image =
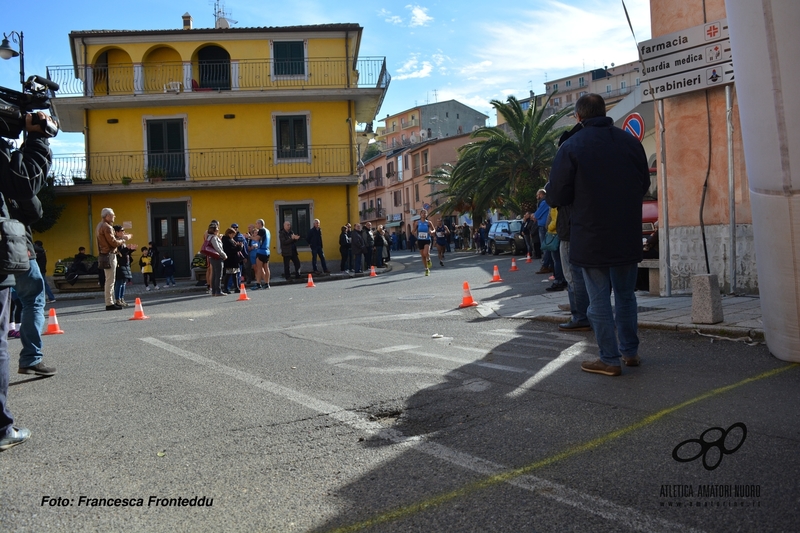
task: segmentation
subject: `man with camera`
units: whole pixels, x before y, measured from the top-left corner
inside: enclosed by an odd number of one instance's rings
[[[26,272],[15,274],[0,274],[0,452],[23,442],[29,438],[31,432],[24,428],[15,427],[13,418],[7,406],[7,397],[9,381],[9,357],[7,343],[10,287],[16,285],[17,293],[22,288],[25,298],[20,294],[23,304],[22,328],[23,351],[20,355],[20,373],[47,376],[55,375],[55,369],[44,366],[41,362],[41,329],[44,323],[44,280],[35,260],[29,260],[30,265]],[[30,235],[30,225],[41,217],[41,205],[36,195],[45,184],[52,160],[48,139],[57,133],[57,124],[52,118],[41,111],[25,115],[25,130],[28,136],[19,150],[12,150],[11,143],[0,138],[0,217],[9,218],[11,213],[26,218],[22,221],[27,227],[28,257],[35,257]],[[34,294],[38,286],[39,294]]]

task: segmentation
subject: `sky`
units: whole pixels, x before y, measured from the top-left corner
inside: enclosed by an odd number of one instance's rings
[[[298,0],[287,2],[240,0],[226,0],[222,3],[225,13],[237,28],[335,23],[356,23],[364,28],[359,57],[385,57],[392,81],[374,126],[382,126],[378,119],[424,104],[455,99],[489,116],[488,126],[497,122],[490,100],[504,101],[511,95],[521,98],[543,93],[546,81],[601,67],[637,60],[636,42],[650,39],[650,0],[522,0],[492,3],[479,0],[351,2],[339,0]],[[47,66],[72,65],[68,35],[75,30],[145,30],[181,28],[183,13],[191,13],[195,29],[214,26],[214,2],[210,0],[115,0],[39,0],[33,13],[29,3],[3,1],[0,33],[23,32],[24,38],[25,75],[45,75]],[[83,153],[82,134],[61,134],[50,142],[55,154]],[[0,85],[19,89],[19,60],[0,60]],[[635,37],[630,32],[623,8],[623,1],[631,18]]]

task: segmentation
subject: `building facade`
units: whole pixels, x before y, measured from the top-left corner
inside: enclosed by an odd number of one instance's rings
[[[373,122],[390,82],[384,58],[360,58],[358,54],[363,28],[355,23],[283,27],[193,29],[191,17],[185,14],[182,29],[147,31],[76,31],[69,34],[74,65],[48,68],[49,76],[62,86],[53,102],[64,131],[85,133],[85,153],[74,157],[56,157],[52,172],[58,195],[67,208],[55,227],[42,236],[55,257],[72,256],[80,245],[95,250],[94,231],[102,207],[114,207],[118,219],[140,246],[153,242],[176,260],[178,275],[189,275],[190,261],[202,243],[209,221],[217,218],[224,228],[235,222],[242,228],[262,217],[271,231],[273,253],[278,252],[277,233],[285,220],[303,237],[298,248],[303,259],[308,250],[305,236],[315,217],[327,222],[330,229],[355,216],[358,193],[358,150],[355,137],[357,124]],[[324,232],[325,248],[336,249],[338,231]]]

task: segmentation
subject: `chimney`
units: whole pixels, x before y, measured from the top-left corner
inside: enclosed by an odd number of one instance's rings
[[[190,14],[187,12],[182,16],[183,22],[183,29],[186,30],[191,30],[192,28],[192,24],[193,20]]]

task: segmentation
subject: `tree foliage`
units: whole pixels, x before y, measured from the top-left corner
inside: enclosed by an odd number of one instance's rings
[[[30,226],[34,233],[44,233],[56,224],[66,206],[57,202],[57,197],[55,193],[55,189],[51,182],[48,180],[45,186],[41,189],[37,195],[42,205],[43,217],[38,221]]]
[[[505,103],[495,100],[490,103],[506,121],[508,131],[497,127],[481,127],[471,134],[472,141],[459,148],[459,156],[455,165],[443,167],[430,178],[443,186],[436,194],[441,203],[434,212],[471,212],[477,225],[484,213],[491,208],[507,214],[530,209],[530,202],[535,202],[535,192],[546,183],[557,148],[557,141],[563,129],[556,126],[557,122],[572,110],[567,108],[545,118],[544,113],[550,98],[540,108],[533,105],[524,110],[517,99],[511,95]]]

